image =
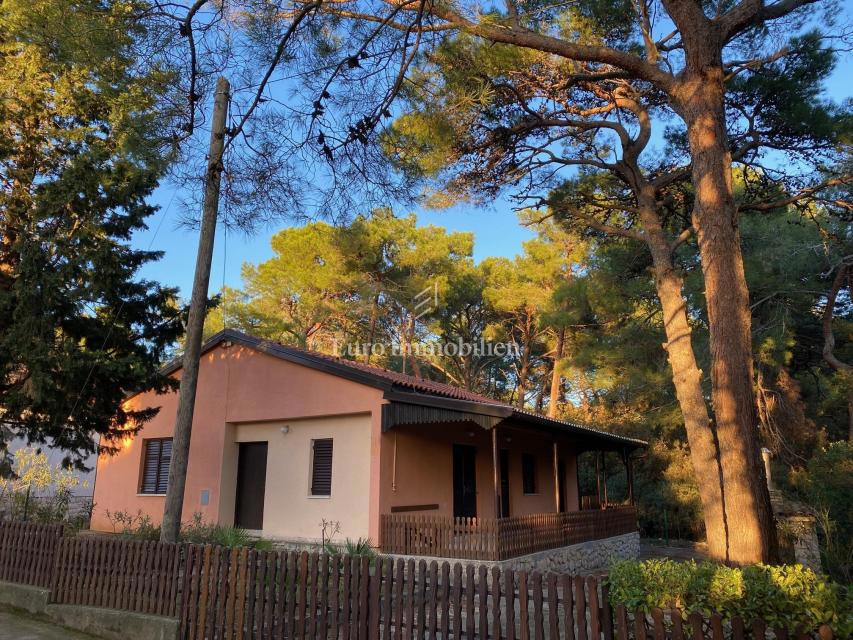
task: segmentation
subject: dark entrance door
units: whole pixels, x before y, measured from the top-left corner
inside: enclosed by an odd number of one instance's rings
[[[499,455],[500,486],[501,498],[501,512],[500,517],[510,517],[510,491],[509,468],[509,451],[506,449],[501,449]]]
[[[249,442],[239,444],[235,513],[235,526],[246,529],[257,530],[262,530],[268,445],[267,442]]]
[[[454,517],[476,517],[477,513],[476,506],[476,468],[475,464],[476,448],[468,445],[453,445],[453,481]]]
[[[566,509],[565,482],[565,464],[564,459],[560,458],[558,461],[558,480],[559,502],[559,512],[564,513]]]

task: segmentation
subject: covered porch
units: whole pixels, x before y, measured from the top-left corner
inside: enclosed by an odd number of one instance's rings
[[[633,488],[632,452],[644,446],[643,442],[544,417],[500,404],[474,403],[462,400],[427,398],[419,394],[399,393],[383,409],[383,496],[379,527],[379,546],[384,553],[498,561],[593,540],[623,535],[638,530]],[[605,452],[614,452],[623,463],[626,490],[614,500],[602,479]],[[581,495],[577,458],[583,453],[595,460],[596,487],[591,495]]]

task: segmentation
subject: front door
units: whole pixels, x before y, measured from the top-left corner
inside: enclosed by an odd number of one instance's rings
[[[476,517],[477,513],[476,506],[476,468],[475,464],[476,448],[468,445],[453,445],[453,505],[454,517]]]
[[[268,443],[264,442],[239,443],[239,448],[234,526],[244,529],[257,530],[263,530],[263,516]]]
[[[501,448],[499,456],[500,486],[501,498],[501,510],[500,517],[510,517],[510,490],[509,467],[509,450]]]

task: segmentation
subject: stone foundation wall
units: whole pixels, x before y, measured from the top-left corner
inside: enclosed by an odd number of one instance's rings
[[[596,572],[607,568],[612,559],[620,559],[639,558],[640,538],[638,531],[626,534],[582,543],[521,556],[503,561],[462,560],[419,556],[389,556],[415,560],[460,562],[477,566],[496,567],[515,570],[536,571],[543,573],[564,573],[576,575]]]

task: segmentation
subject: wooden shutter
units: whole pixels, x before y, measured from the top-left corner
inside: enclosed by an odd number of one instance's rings
[[[331,496],[332,467],[333,439],[319,439],[312,441],[313,447],[312,478],[311,494],[317,496]]]
[[[158,468],[157,493],[166,493],[168,486],[169,469],[170,465],[172,449],[172,438],[161,440],[161,447]]]
[[[172,446],[172,438],[166,439],[150,439],[144,441],[144,455],[141,486],[140,493],[165,493],[168,485],[168,477]]]

